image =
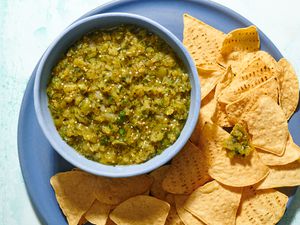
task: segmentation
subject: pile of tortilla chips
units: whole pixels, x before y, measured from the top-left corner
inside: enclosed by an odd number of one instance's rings
[[[274,188],[296,186],[300,185],[300,149],[294,142],[288,130],[287,122],[296,109],[299,99],[299,87],[297,77],[291,65],[284,58],[277,61],[266,52],[260,50],[259,34],[254,26],[234,30],[226,34],[185,13],[184,18],[184,44],[192,56],[198,69],[201,86],[201,96],[202,104],[197,126],[190,140],[169,165],[162,166],[148,175],[125,178],[111,178],[99,177],[77,170],[57,174],[51,178],[51,184],[54,189],[57,200],[70,225],[84,224],[88,222],[99,225],[201,225],[205,224],[212,225],[276,224],[284,214],[288,197]],[[224,140],[235,140],[228,131],[237,124],[247,131],[252,149],[249,154],[229,157],[224,146]]]

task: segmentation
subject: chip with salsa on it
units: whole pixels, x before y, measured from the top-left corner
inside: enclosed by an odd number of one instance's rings
[[[230,158],[234,158],[232,157],[239,156],[244,157],[249,155],[254,148],[253,147],[250,142],[250,138],[249,135],[246,130],[245,127],[240,124],[236,124],[230,133],[230,137],[223,142],[223,146],[227,151],[227,156]]]

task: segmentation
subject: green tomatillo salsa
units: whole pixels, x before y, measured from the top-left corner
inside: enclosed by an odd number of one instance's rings
[[[86,35],[74,44],[52,70],[52,76],[47,87],[48,103],[56,128],[63,139],[76,150],[87,158],[104,164],[121,165],[141,163],[160,153],[176,141],[187,119],[190,102],[190,92],[191,88],[188,75],[184,66],[167,43],[154,34],[144,29],[131,25],[123,25],[107,30],[97,30]]]
[[[230,158],[234,158],[232,157],[239,156],[244,157],[249,155],[252,152],[253,148],[251,145],[249,136],[245,128],[240,124],[236,124],[233,128],[228,139],[224,141],[223,146],[227,151],[227,156]]]

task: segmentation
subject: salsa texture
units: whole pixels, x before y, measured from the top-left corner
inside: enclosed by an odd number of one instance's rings
[[[240,124],[236,124],[233,128],[228,139],[224,141],[223,146],[227,151],[227,156],[230,158],[234,158],[232,157],[239,156],[244,157],[249,155],[252,152],[253,148],[250,142],[250,138],[245,128]]]
[[[87,158],[104,164],[117,165],[136,164],[141,163],[160,153],[176,141],[187,119],[190,102],[190,92],[191,88],[188,75],[183,64],[166,42],[154,34],[144,29],[131,25],[123,25],[107,30],[98,30],[85,35],[71,47],[53,69],[51,78],[47,87],[48,103],[56,128],[63,139],[76,150]]]

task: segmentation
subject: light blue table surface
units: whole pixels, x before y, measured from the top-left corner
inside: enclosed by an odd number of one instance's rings
[[[18,115],[24,90],[33,69],[42,54],[53,39],[69,24],[84,13],[108,1],[104,0],[53,0],[49,1],[43,0],[0,0],[0,119],[0,221],[0,225],[35,225],[40,224],[33,210],[27,195],[18,160],[17,147],[17,131]],[[236,11],[254,23],[272,40],[282,53],[294,66],[298,74],[300,74],[300,1],[296,0],[281,1],[277,0],[216,0],[220,3]],[[298,191],[296,197],[281,224],[300,225],[300,191]]]

